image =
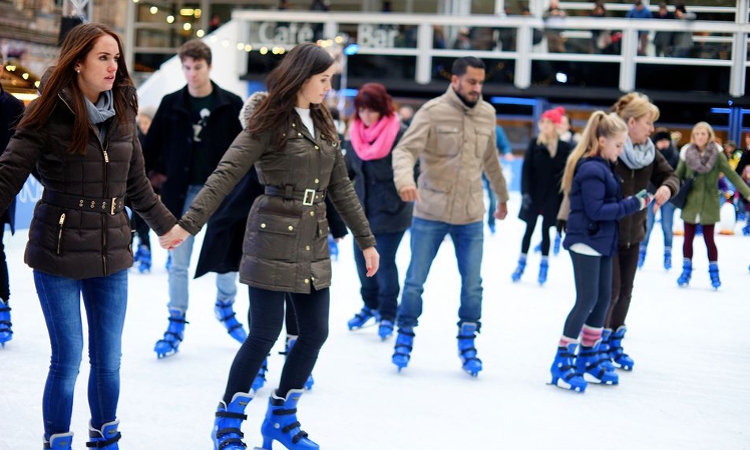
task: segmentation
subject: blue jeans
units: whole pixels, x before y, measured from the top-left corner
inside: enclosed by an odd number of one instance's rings
[[[189,299],[188,290],[188,269],[190,265],[191,256],[195,239],[194,235],[189,235],[182,244],[170,251],[171,257],[171,266],[169,270],[169,299],[168,308],[187,311]],[[237,272],[229,272],[224,274],[217,274],[216,284],[217,288],[217,300],[223,302],[233,302],[237,293]],[[200,190],[202,185],[191,185],[188,189],[183,210],[183,214],[187,211]]]
[[[398,295],[400,290],[399,277],[396,262],[396,253],[405,232],[401,232],[376,234],[377,249],[380,256],[380,266],[375,276],[371,277],[366,276],[367,271],[364,257],[358,246],[354,242],[354,255],[361,286],[361,295],[366,306],[379,311],[381,319],[394,321],[396,316]]]
[[[661,224],[664,237],[664,245],[665,249],[671,249],[673,240],[673,221],[676,208],[672,203],[667,202],[660,207],[661,215]],[[643,248],[647,248],[649,242],[650,236],[655,220],[655,213],[650,205],[647,209],[647,226],[644,240],[641,245]]]
[[[75,384],[81,363],[84,344],[80,303],[82,297],[86,313],[88,328],[89,358],[91,368],[88,383],[88,398],[93,428],[100,429],[103,424],[115,420],[120,388],[121,340],[127,303],[128,271],[124,270],[109,276],[79,280],[51,275],[34,270],[34,280],[50,338],[51,348],[51,362],[43,396],[43,415],[45,440],[54,434],[68,432],[71,420]]]
[[[481,267],[483,251],[483,225],[481,221],[464,225],[453,225],[443,222],[426,220],[414,217],[411,231],[411,260],[407,273],[398,314],[398,327],[414,327],[418,325],[418,318],[422,312],[422,299],[423,287],[426,280],[432,263],[446,234],[450,235],[453,241],[460,275],[462,280],[460,307],[458,313],[460,325],[465,322],[476,322],[479,329],[482,304]]]

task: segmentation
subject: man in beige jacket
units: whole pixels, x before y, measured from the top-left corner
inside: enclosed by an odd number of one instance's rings
[[[411,232],[411,260],[407,273],[397,319],[399,329],[392,361],[400,370],[408,365],[418,319],[422,311],[422,291],[431,265],[446,234],[452,237],[462,283],[459,319],[458,348],[464,370],[475,377],[482,368],[474,343],[475,334],[480,330],[482,290],[480,273],[483,249],[483,219],[484,211],[482,177],[483,170],[499,200],[495,217],[501,220],[506,217],[508,194],[497,155],[494,108],[482,99],[481,93],[485,77],[485,64],[476,57],[464,57],[455,61],[452,69],[451,84],[446,93],[428,102],[416,113],[410,126],[393,152],[394,181],[402,201],[416,202]],[[421,168],[417,184],[414,179],[414,167],[418,160]]]

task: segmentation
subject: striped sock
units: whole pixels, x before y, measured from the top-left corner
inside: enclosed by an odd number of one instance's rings
[[[588,347],[592,347],[601,339],[602,331],[602,327],[595,328],[584,324],[582,331],[582,345]]]
[[[558,346],[561,347],[567,348],[570,344],[578,342],[577,341],[577,339],[568,337],[563,335],[564,336],[561,336]]]

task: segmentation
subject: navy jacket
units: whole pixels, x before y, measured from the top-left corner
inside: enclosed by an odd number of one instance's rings
[[[640,211],[640,201],[633,197],[622,199],[619,176],[615,172],[615,165],[597,156],[581,159],[577,164],[574,177],[569,196],[571,212],[568,219],[567,232],[563,245],[568,251],[573,244],[582,243],[592,248],[604,256],[613,256],[616,252],[618,241],[618,220],[625,216]]]

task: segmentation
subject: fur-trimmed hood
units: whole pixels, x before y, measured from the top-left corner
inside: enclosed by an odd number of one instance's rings
[[[244,105],[240,112],[239,116],[239,120],[243,128],[246,129],[250,118],[255,109],[259,106],[261,102],[267,98],[268,93],[264,91],[258,91],[254,93],[246,100]]]

